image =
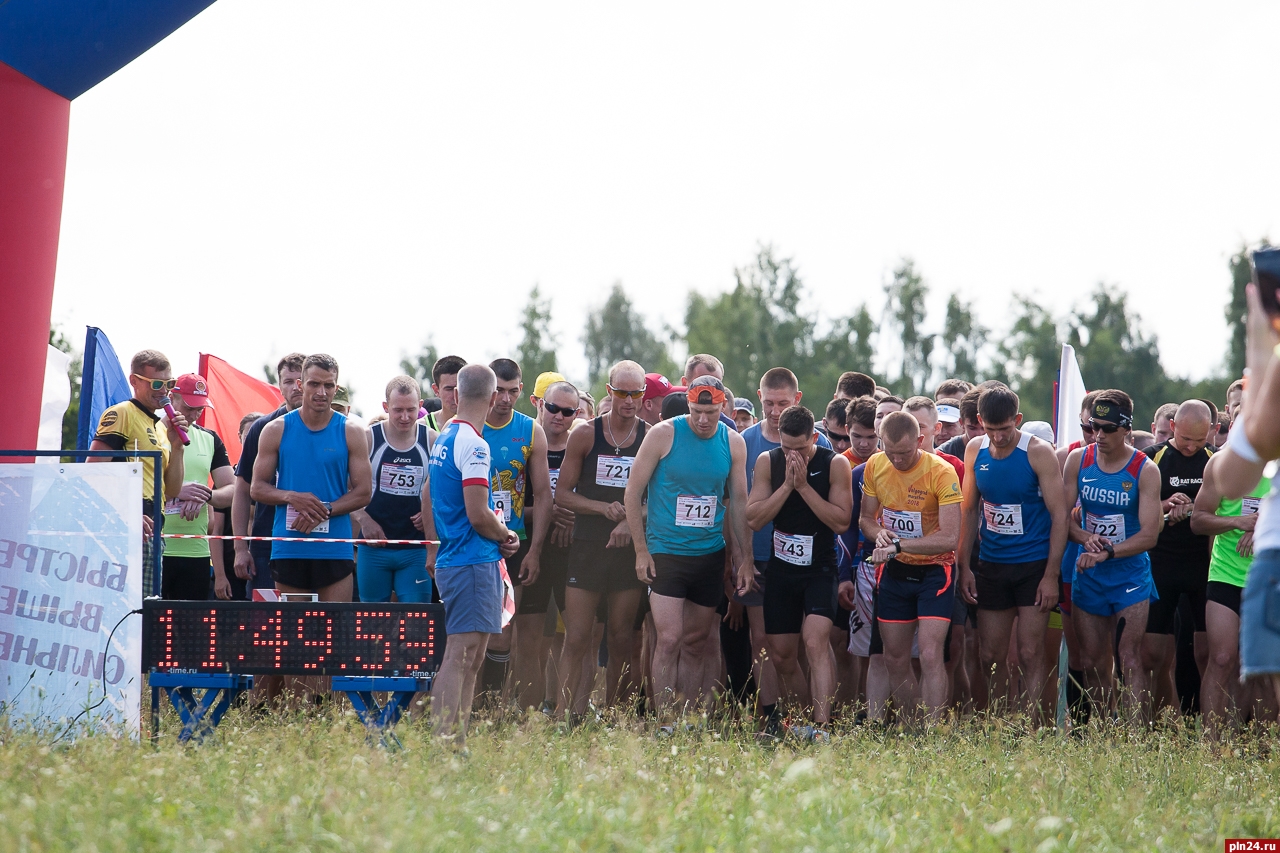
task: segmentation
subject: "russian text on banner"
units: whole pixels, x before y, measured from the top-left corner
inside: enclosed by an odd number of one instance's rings
[[[142,605],[142,463],[129,462],[112,464],[0,464],[0,697],[12,723],[60,732],[70,720],[94,705],[77,725],[126,731],[135,738],[139,733],[141,619],[125,616]]]

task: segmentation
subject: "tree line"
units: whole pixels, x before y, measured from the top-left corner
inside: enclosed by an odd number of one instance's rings
[[[1001,325],[989,325],[977,316],[973,303],[950,293],[938,331],[930,331],[929,298],[933,288],[911,258],[900,259],[883,287],[884,305],[877,318],[865,301],[838,308],[827,301],[821,313],[806,307],[808,294],[794,258],[779,256],[771,246],[761,246],[750,263],[735,269],[732,289],[711,296],[693,290],[687,295],[683,330],[653,325],[637,310],[620,281],[613,284],[604,302],[588,311],[581,339],[587,364],[587,384],[599,399],[609,365],[627,357],[678,382],[684,353],[710,352],[724,361],[726,385],[738,395],[753,398],[761,373],[780,364],[795,371],[812,407],[820,407],[829,399],[842,372],[853,369],[868,374],[900,396],[929,394],[944,377],[1003,380],[1019,394],[1026,419],[1051,420],[1062,342],[1074,346],[1087,389],[1117,387],[1133,395],[1138,425],[1145,423],[1160,404],[1199,397],[1222,401],[1228,382],[1242,374],[1244,353],[1244,287],[1250,278],[1249,253],[1255,246],[1242,245],[1229,261],[1224,314],[1231,334],[1225,355],[1206,378],[1196,381],[1169,373],[1161,363],[1157,335],[1145,331],[1126,291],[1116,284],[1098,283],[1079,306],[1057,316],[1026,294],[1011,294],[1008,313]],[[528,386],[540,372],[557,369],[559,340],[550,333],[552,302],[535,284],[521,315],[520,342],[512,356],[520,362]],[[402,360],[404,372],[428,378],[437,353],[429,342],[420,353]],[[882,355],[886,340],[894,343],[892,356]]]
[[[973,303],[949,294],[938,331],[931,331],[927,302],[933,288],[911,258],[900,259],[883,286],[884,304],[877,318],[865,301],[844,306],[824,305],[821,314],[811,308],[795,258],[779,256],[771,246],[761,246],[750,262],[734,270],[734,288],[711,296],[691,290],[686,299],[683,330],[652,324],[634,305],[621,282],[614,282],[604,302],[588,311],[581,339],[587,366],[586,386],[600,400],[610,364],[629,358],[678,382],[685,353],[712,352],[724,362],[726,385],[738,395],[753,398],[761,373],[778,364],[794,370],[817,416],[846,370],[865,372],[900,396],[932,392],[941,378],[1001,379],[1019,394],[1026,419],[1050,420],[1062,342],[1074,346],[1087,389],[1118,387],[1134,396],[1137,424],[1145,424],[1160,404],[1197,397],[1222,402],[1228,382],[1242,374],[1244,363],[1245,286],[1250,280],[1249,252],[1268,243],[1265,239],[1254,245],[1242,245],[1228,261],[1224,314],[1230,334],[1226,352],[1209,376],[1199,381],[1171,374],[1161,365],[1158,335],[1146,332],[1123,287],[1099,282],[1079,306],[1056,316],[1027,294],[1011,294],[1008,315],[998,328],[977,317]],[[511,357],[520,362],[528,390],[541,372],[558,370],[560,340],[552,331],[552,300],[535,284],[520,315],[519,342]],[[416,353],[402,357],[399,368],[420,381],[429,396],[431,368],[440,355],[430,339]],[[80,357],[77,350],[71,368],[72,400],[64,419],[64,448],[74,448],[80,397]],[[50,329],[50,344],[73,353],[71,341],[56,327]],[[883,356],[881,342],[894,341],[894,356]],[[532,414],[527,399],[522,399],[519,410]],[[271,381],[271,364],[263,369]]]

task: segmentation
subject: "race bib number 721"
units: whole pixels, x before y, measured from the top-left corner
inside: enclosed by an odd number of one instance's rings
[[[597,457],[596,476],[596,484],[602,486],[623,488],[627,486],[633,462],[633,457],[600,455]]]

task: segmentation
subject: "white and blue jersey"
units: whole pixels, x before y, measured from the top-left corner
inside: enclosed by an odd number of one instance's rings
[[[463,489],[468,486],[483,486],[488,492],[490,484],[490,449],[487,443],[471,424],[455,418],[448,424],[431,449],[430,460],[430,493],[437,532],[441,543],[436,563],[440,567],[464,566],[498,561],[501,557],[497,542],[483,537],[476,532],[467,516]],[[489,509],[493,510],[493,499],[490,493],[488,500]]]
[[[1115,546],[1140,532],[1139,505],[1139,485],[1141,472],[1148,459],[1143,453],[1135,451],[1124,468],[1114,473],[1104,472],[1099,465],[1097,446],[1090,444],[1084,450],[1077,476],[1084,531],[1104,537]],[[1072,587],[1073,606],[1099,616],[1111,616],[1134,604],[1159,598],[1152,580],[1149,557],[1146,552],[1133,556],[1104,560],[1089,570],[1077,570]]]
[[[1038,477],[1030,463],[1028,448],[1033,436],[1023,432],[1016,448],[1004,459],[996,459],[991,455],[989,437],[983,436],[974,464],[974,477],[981,499],[983,517],[979,554],[983,562],[1002,564],[1016,564],[1048,559],[1052,521],[1044,503]]]

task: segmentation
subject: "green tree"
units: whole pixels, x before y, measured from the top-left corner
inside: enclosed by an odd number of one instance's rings
[[[979,323],[974,314],[972,302],[963,302],[957,294],[951,294],[947,304],[943,331],[941,335],[943,355],[946,360],[943,367],[947,376],[975,382],[982,380],[982,373],[978,361],[981,351],[987,342],[990,330]]]
[[[265,379],[270,385],[278,385],[278,377],[275,365],[268,362],[263,364],[262,368]]]
[[[1004,379],[1019,396],[1022,410],[1027,420],[1051,420],[1055,403],[1054,390],[1060,364],[1061,348],[1058,323],[1050,313],[1026,295],[1013,295],[1014,321],[998,347],[998,360],[1003,363]]]
[[[558,345],[557,337],[550,331],[551,317],[551,300],[542,298],[539,288],[536,284],[530,292],[529,300],[522,312],[521,326],[522,338],[517,350],[516,360],[520,366],[527,391],[531,391],[536,378],[543,373],[557,370],[556,349]],[[532,416],[534,412],[527,395],[522,395],[516,406],[517,410]]]
[[[1076,309],[1068,319],[1066,341],[1075,347],[1085,385],[1090,390],[1113,388],[1125,390],[1134,399],[1135,423],[1143,423],[1163,402],[1172,402],[1169,396],[1176,395],[1160,362],[1157,336],[1147,336],[1139,327],[1140,317],[1129,309],[1126,293],[1117,286],[1099,283],[1091,295],[1091,303]]]
[[[876,325],[864,302],[850,315],[836,318],[827,333],[817,338],[813,345],[813,355],[808,368],[801,378],[803,388],[809,388],[809,406],[821,405],[821,401],[833,394],[840,375],[851,370],[874,376],[874,337],[876,333]],[[815,416],[822,417],[824,413],[814,410]]]
[[[925,334],[921,329],[926,317],[927,309],[925,304],[929,290],[928,285],[916,269],[912,259],[904,258],[893,272],[890,282],[884,286],[886,300],[884,325],[895,328],[902,343],[902,360],[899,375],[891,387],[903,396],[928,393],[928,386],[933,370],[931,362],[935,339],[933,335]]]
[[[675,368],[664,341],[647,326],[642,315],[635,309],[620,282],[616,281],[603,305],[588,312],[583,341],[588,367],[588,381],[597,400],[602,398],[609,368],[619,360],[629,359],[637,362],[648,372],[660,372],[669,377]]]
[[[1270,247],[1269,239],[1264,238],[1256,244],[1251,246],[1243,242],[1239,249],[1228,261],[1232,279],[1230,297],[1228,304],[1224,311],[1230,334],[1230,338],[1225,360],[1225,366],[1228,383],[1242,376],[1245,365],[1245,326],[1247,311],[1245,288],[1252,279],[1252,272],[1250,255],[1253,250]]]
[[[815,321],[800,312],[803,284],[791,258],[776,258],[771,246],[761,246],[751,264],[735,270],[735,288],[710,298],[695,292],[690,294],[686,314],[686,340],[689,352],[706,352],[716,355],[725,365],[725,383],[739,395],[749,396],[764,372],[775,366],[787,366],[801,378],[801,388],[806,386],[805,375],[812,359]]]
[[[73,346],[71,342],[57,326],[50,326],[49,344],[63,352],[73,355],[68,370],[71,394],[69,404],[63,418],[62,429],[61,449],[66,450],[75,449],[77,439],[83,365],[82,352]]]
[[[429,337],[416,354],[403,356],[399,363],[399,367],[403,374],[412,377],[418,381],[422,389],[423,398],[435,396],[431,389],[432,377],[432,369],[439,357],[436,348]]]

